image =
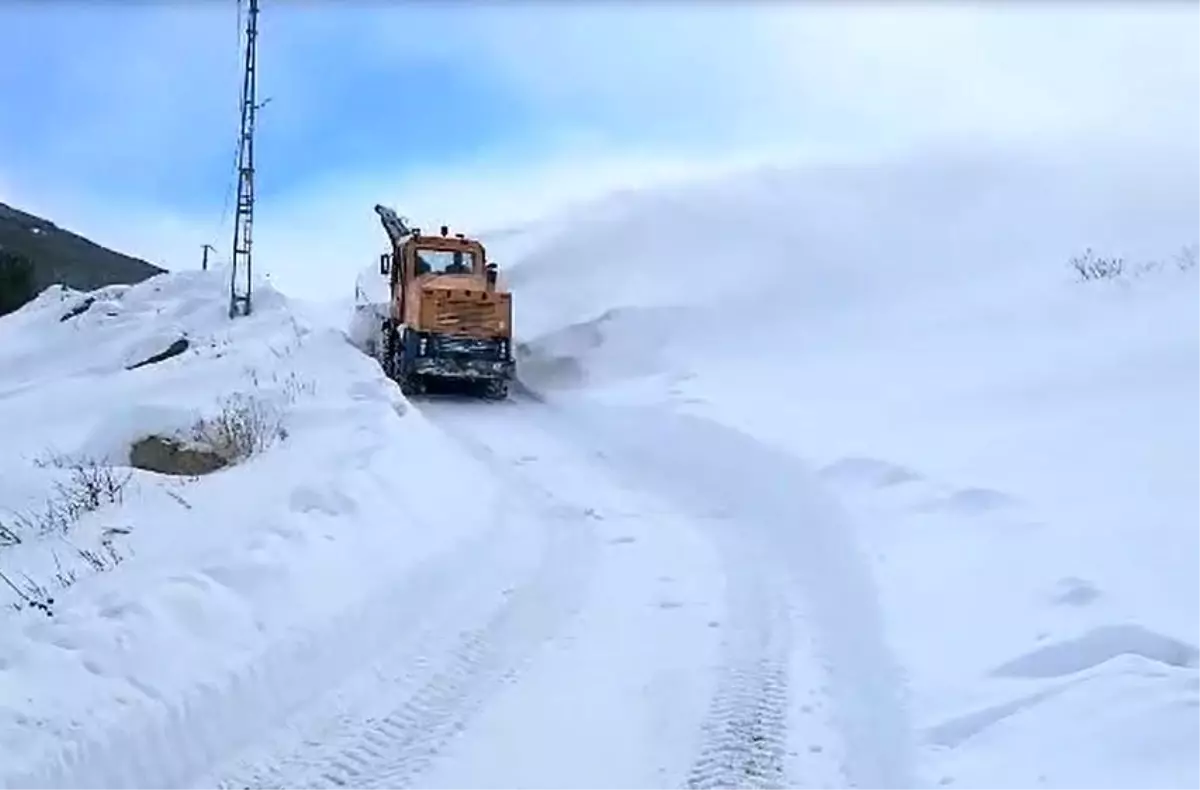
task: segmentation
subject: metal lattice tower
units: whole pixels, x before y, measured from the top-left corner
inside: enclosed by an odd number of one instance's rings
[[[252,235],[254,200],[254,137],[256,113],[259,107],[256,94],[256,51],[258,0],[249,0],[249,12],[246,30],[245,56],[241,104],[241,124],[238,159],[238,183],[232,258],[229,314],[231,318],[241,315],[249,315],[251,311],[252,273]]]

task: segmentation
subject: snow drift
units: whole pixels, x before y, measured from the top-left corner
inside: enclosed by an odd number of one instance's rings
[[[238,748],[338,674],[340,664],[370,652],[373,634],[354,627],[364,605],[409,594],[393,587],[412,563],[463,540],[487,520],[494,488],[487,474],[475,474],[472,498],[440,496],[476,464],[439,437],[341,332],[312,321],[266,284],[259,287],[252,316],[231,322],[226,315],[227,272],[164,274],[132,287],[108,287],[87,295],[54,287],[0,322],[1,521],[7,537],[0,545],[0,674],[0,786],[186,785],[215,759]],[[204,476],[173,476],[130,468],[130,449],[138,440],[154,434],[194,444],[197,427],[224,420],[253,435],[254,447],[228,467]],[[183,340],[187,349],[154,364],[138,365]]]
[[[701,416],[747,432],[808,462],[855,515],[884,597],[888,635],[908,671],[915,715],[925,737],[921,782],[971,786],[1194,786],[1200,779],[1197,716],[1198,573],[1200,502],[1200,322],[1195,245],[1200,236],[1195,154],[1128,158],[1082,150],[1066,155],[940,153],[872,164],[765,170],[720,182],[616,196],[534,227],[535,244],[510,232],[493,242],[493,255],[511,261],[522,378],[562,407],[586,400],[654,405]],[[1083,281],[1069,261],[1087,251],[1124,260],[1121,274]]]

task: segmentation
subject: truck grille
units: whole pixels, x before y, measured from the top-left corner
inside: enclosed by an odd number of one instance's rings
[[[442,356],[501,360],[507,358],[507,341],[479,338],[444,336],[434,336],[430,347],[437,355]]]
[[[459,329],[473,331],[484,330],[495,309],[486,303],[481,304],[477,302],[444,302],[438,305],[435,320],[439,329],[446,330]]]
[[[434,328],[439,331],[465,334],[494,336],[505,333],[503,325],[506,316],[501,303],[488,298],[486,293],[465,291],[439,294],[434,306]]]

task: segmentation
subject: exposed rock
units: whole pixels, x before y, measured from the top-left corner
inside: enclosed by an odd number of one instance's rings
[[[126,370],[133,370],[145,366],[157,363],[181,354],[189,348],[189,341],[185,338],[180,338],[170,344],[167,349],[132,365],[126,367]]]
[[[193,476],[206,474],[225,468],[229,464],[222,456],[212,451],[184,446],[179,440],[157,436],[150,436],[139,440],[132,445],[130,452],[130,465],[136,468],[166,474],[180,476]]]
[[[64,322],[80,315],[90,309],[95,302],[95,297],[89,296],[84,299],[78,304],[71,309],[59,318],[60,322]]]

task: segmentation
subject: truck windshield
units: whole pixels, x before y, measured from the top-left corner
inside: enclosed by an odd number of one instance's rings
[[[462,250],[451,251],[447,250],[418,249],[415,253],[415,274],[418,276],[429,273],[436,274],[471,274],[474,269],[474,252]]]

